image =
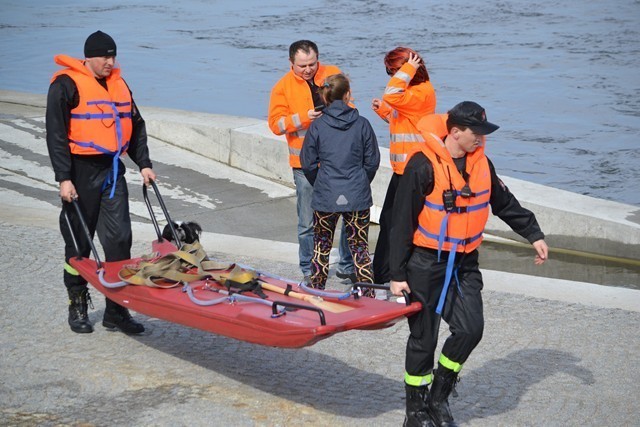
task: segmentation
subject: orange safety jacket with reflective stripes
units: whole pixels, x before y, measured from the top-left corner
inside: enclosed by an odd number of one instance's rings
[[[489,204],[491,193],[491,175],[488,161],[484,153],[484,147],[479,147],[472,153],[466,155],[466,180],[458,170],[449,152],[445,147],[443,140],[447,133],[446,126],[447,114],[438,114],[425,117],[418,122],[417,127],[427,142],[408,157],[419,151],[423,152],[432,163],[434,175],[434,187],[432,192],[426,196],[424,206],[418,218],[418,225],[413,241],[415,245],[438,250],[470,253],[480,245],[489,213]],[[442,193],[447,190],[452,190],[455,197],[455,208],[447,213],[444,204]],[[467,198],[462,195],[464,186],[468,186]]]
[[[68,134],[70,150],[72,154],[85,155],[107,154],[118,157],[126,152],[132,135],[132,98],[128,87],[121,77],[119,68],[114,68],[111,74],[106,79],[108,90],[98,83],[94,75],[86,67],[82,61],[65,55],[57,55],[54,59],[57,64],[66,68],[55,73],[52,78],[51,83],[60,75],[65,74],[72,78],[76,85],[79,97],[79,102],[77,107],[71,110]]]
[[[308,111],[314,109],[312,94],[308,83],[291,70],[281,78],[272,89],[271,93],[268,117],[268,124],[273,133],[277,135],[285,134],[289,149],[289,163],[292,168],[301,168],[300,153],[306,132],[312,121],[308,118]],[[319,64],[318,69],[314,77],[315,85],[322,86],[326,77],[341,73],[340,69],[336,66]]]
[[[430,81],[423,82],[416,85],[409,85],[417,70],[411,65],[406,62],[391,78],[385,89],[382,105],[375,111],[379,116],[389,123],[390,139],[389,149],[390,153],[390,160],[393,171],[397,174],[403,174],[408,159],[407,154],[415,151],[426,141],[414,125],[423,117],[434,113],[436,106],[436,96],[435,91]]]

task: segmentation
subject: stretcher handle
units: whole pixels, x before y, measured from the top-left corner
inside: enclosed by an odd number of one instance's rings
[[[326,326],[326,321],[324,313],[320,308],[294,303],[282,301],[277,301],[273,301],[272,312],[274,316],[278,314],[277,306],[289,307],[291,308],[308,310],[317,312],[319,314],[321,326]]]
[[[76,213],[88,242],[89,242],[98,269],[102,269],[102,264],[97,250],[95,246],[79,204],[76,199],[71,199],[73,200],[69,203],[63,201],[63,214],[68,228],[70,232],[75,250],[77,255],[76,259],[82,259],[80,252],[79,245],[72,227],[68,214],[67,209],[70,203],[74,206]]]
[[[385,290],[390,291],[390,285],[375,284],[363,282],[357,282],[352,285],[353,292],[359,287],[364,287],[376,289],[381,289]],[[411,305],[410,297],[407,292],[403,290],[402,293],[405,299],[406,307]],[[355,291],[354,296],[355,299],[359,298],[358,293]]]
[[[167,221],[177,247],[180,241],[176,230],[171,219],[165,204],[161,196],[158,188],[154,180],[150,179],[149,181],[152,186],[164,215]],[[150,214],[150,216],[158,238],[158,242],[163,242],[164,240],[161,233],[158,222],[149,200],[147,185],[143,184],[142,189],[144,201]]]

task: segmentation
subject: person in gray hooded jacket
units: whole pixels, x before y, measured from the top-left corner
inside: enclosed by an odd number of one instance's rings
[[[373,276],[368,245],[368,234],[370,218],[370,208],[373,204],[370,184],[374,177],[379,166],[380,155],[376,136],[368,120],[360,116],[357,110],[348,105],[351,95],[349,80],[342,73],[328,77],[319,91],[327,106],[320,117],[313,122],[306,133],[301,153],[301,165],[305,175],[314,188],[311,206],[314,211],[314,253],[311,265],[311,286],[320,289],[325,288],[329,267],[329,256],[337,221],[341,215],[345,224],[349,248],[354,260],[355,270],[358,282],[373,283]],[[366,290],[364,295],[374,297],[373,290]]]

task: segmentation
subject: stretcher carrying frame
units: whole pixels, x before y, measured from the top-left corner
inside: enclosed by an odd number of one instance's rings
[[[247,271],[253,272],[266,299],[247,292],[240,293],[232,287],[226,287],[212,276],[168,289],[128,284],[120,279],[119,273],[124,267],[139,264],[143,258],[135,258],[114,262],[102,261],[92,240],[78,201],[72,201],[74,208],[90,246],[94,259],[80,257],[77,236],[71,233],[78,256],[71,258],[69,262],[94,288],[110,299],[136,312],[152,317],[236,339],[266,346],[297,348],[309,346],[336,333],[354,329],[369,330],[387,328],[422,309],[419,302],[410,302],[406,294],[406,304],[360,297],[356,287],[347,292],[324,290],[318,296],[318,290],[312,290],[299,283],[270,273],[254,270],[250,267],[231,263],[229,270],[237,266]],[[143,185],[142,192],[157,238],[151,244],[152,252],[162,256],[179,250],[173,243],[162,237],[159,224],[149,200],[147,185]],[[179,241],[177,232],[155,182],[151,181],[150,185],[153,189],[175,241]],[[62,212],[71,231],[71,222],[66,210],[70,204],[65,204]],[[382,289],[388,289],[387,285],[357,284]]]

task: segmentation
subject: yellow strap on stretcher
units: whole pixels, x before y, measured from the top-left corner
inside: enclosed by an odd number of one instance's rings
[[[190,245],[184,245],[182,249],[165,255],[159,258],[142,259],[137,265],[126,265],[118,273],[120,279],[130,284],[161,288],[170,288],[178,286],[182,283],[188,283],[210,277],[215,270],[227,270],[235,265],[207,260],[207,255],[198,241]]]

